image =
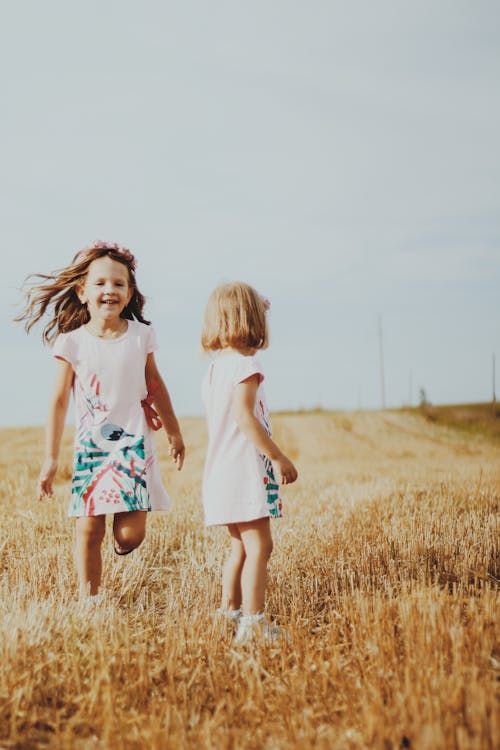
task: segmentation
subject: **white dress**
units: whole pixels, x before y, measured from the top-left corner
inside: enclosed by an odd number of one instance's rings
[[[244,522],[270,516],[277,517],[282,516],[282,508],[279,496],[279,487],[274,476],[272,464],[268,457],[261,453],[239,428],[233,415],[233,398],[235,386],[255,374],[259,374],[260,382],[256,395],[255,414],[269,435],[271,434],[268,414],[262,382],[264,377],[260,364],[254,356],[246,356],[236,352],[226,350],[218,355],[211,363],[202,385],[202,395],[206,412],[208,431],[208,445],[204,470],[202,496],[206,525],[217,525]]]
[[[157,349],[156,338],[152,327],[134,320],[128,321],[128,329],[121,337],[114,339],[96,338],[83,326],[68,333],[58,335],[53,347],[53,355],[68,362],[74,370],[73,393],[75,404],[75,432],[74,465],[69,516],[91,516],[137,510],[167,510],[172,503],[162,483],[157,462],[153,431],[147,422],[141,401],[147,397],[145,370],[147,355]]]

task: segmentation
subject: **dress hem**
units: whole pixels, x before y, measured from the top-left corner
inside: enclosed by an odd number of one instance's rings
[[[218,526],[225,526],[233,524],[247,523],[265,518],[269,518],[272,520],[278,520],[284,517],[282,515],[278,516],[272,516],[269,514],[264,514],[262,515],[254,516],[250,518],[246,519],[233,520],[217,521],[205,521],[205,527]]]
[[[166,512],[171,509],[166,507],[164,508],[160,508],[142,509],[142,508],[126,510],[119,510],[97,513],[90,515],[84,513],[82,514],[74,514],[68,513],[68,518],[94,517],[110,515],[115,515],[119,513],[137,512],[138,511],[147,513],[158,512]]]

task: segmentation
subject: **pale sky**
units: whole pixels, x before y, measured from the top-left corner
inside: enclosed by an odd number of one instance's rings
[[[484,0],[355,2],[278,0],[239,2],[178,0],[31,1],[2,4],[0,12],[1,133],[1,287],[2,426],[43,424],[54,373],[50,350],[41,346],[40,329],[26,336],[21,325],[12,323],[23,278],[31,272],[49,272],[67,264],[76,250],[98,238],[128,245],[138,258],[138,281],[159,341],[158,362],[179,415],[201,414],[200,383],[206,364],[198,345],[204,304],[212,288],[223,280],[244,279],[271,299],[271,347],[262,355],[271,409],[380,407],[378,319],[382,322],[386,405],[416,404],[421,386],[433,404],[490,400],[494,352],[500,372],[500,94],[500,4]]]

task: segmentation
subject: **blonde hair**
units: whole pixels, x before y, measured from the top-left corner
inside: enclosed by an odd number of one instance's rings
[[[81,303],[77,294],[77,288],[83,286],[90,265],[94,260],[106,256],[125,265],[128,269],[129,286],[134,290],[130,301],[121,314],[122,318],[131,320],[135,317],[141,322],[149,324],[142,316],[145,299],[137,288],[134,270],[135,266],[134,256],[112,245],[107,246],[103,243],[94,243],[98,245],[78,252],[74,257],[70,265],[49,275],[39,274],[32,274],[25,280],[33,282],[24,290],[25,300],[25,307],[23,312],[14,319],[18,321],[25,321],[25,328],[27,332],[50,310],[51,318],[42,331],[43,342],[50,344],[60,333],[66,333],[87,323],[90,317],[86,305]],[[36,283],[40,279],[45,283]]]
[[[221,285],[212,292],[208,300],[205,310],[201,340],[202,347],[205,351],[218,350],[229,347],[239,350],[254,348],[258,349],[265,348],[268,344],[268,331],[266,317],[266,305],[264,300],[254,288],[242,282],[234,282]]]

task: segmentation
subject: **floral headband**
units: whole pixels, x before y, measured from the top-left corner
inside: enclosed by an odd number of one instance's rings
[[[75,258],[75,262],[80,262],[93,250],[111,250],[123,257],[124,260],[129,264],[133,271],[135,271],[137,264],[135,257],[128,248],[123,247],[116,243],[110,243],[98,240],[96,240],[92,245],[79,251]]]

